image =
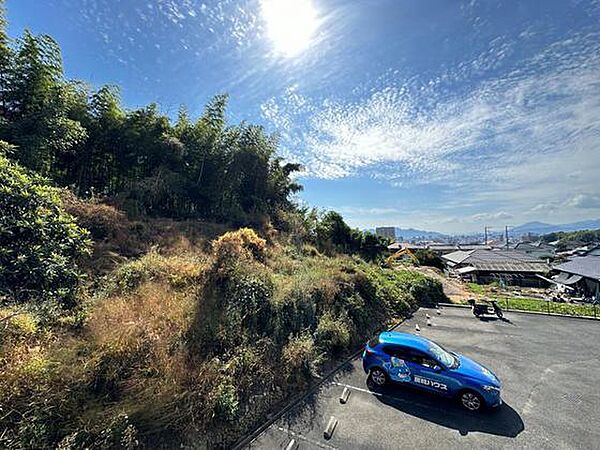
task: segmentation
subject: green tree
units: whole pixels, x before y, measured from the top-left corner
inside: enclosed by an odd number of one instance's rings
[[[57,190],[48,186],[45,180],[35,175],[31,175],[16,164],[11,162],[5,157],[0,155],[0,295],[10,302],[22,303],[34,300],[55,300],[65,307],[73,306],[76,301],[76,294],[81,275],[77,265],[77,260],[88,253],[89,247],[86,231],[77,226],[73,218],[62,210]]]
[[[8,111],[8,94],[10,91],[10,79],[11,67],[13,55],[9,40],[6,31],[7,23],[5,17],[5,13],[4,0],[0,0],[0,128],[2,128]]]
[[[9,76],[10,89],[7,93],[8,108],[5,115],[8,124],[4,127],[1,138],[17,146],[16,158],[23,165],[44,175],[52,175],[57,159],[63,154],[71,151],[86,139],[87,133],[80,123],[70,117],[73,95],[72,86],[64,82],[61,55],[59,46],[51,37],[44,35],[37,37],[25,30],[24,36],[17,43],[17,49]]]
[[[261,223],[268,218],[282,217],[281,211],[292,211],[296,208],[290,197],[302,188],[291,176],[302,168],[297,164],[284,163],[277,155],[278,139],[265,133],[263,127],[247,124],[230,125],[226,119],[227,95],[217,95],[207,105],[204,112],[196,121],[192,121],[183,107],[174,125],[154,104],[133,111],[122,108],[118,87],[105,86],[94,92],[84,83],[64,80],[61,54],[58,44],[48,36],[35,36],[28,31],[18,40],[10,43],[3,30],[3,16],[0,16],[0,139],[14,145],[9,157],[22,166],[50,179],[57,185],[70,187],[81,196],[102,196],[110,199],[132,214],[163,216],[176,218],[195,217],[234,223],[240,225]]]

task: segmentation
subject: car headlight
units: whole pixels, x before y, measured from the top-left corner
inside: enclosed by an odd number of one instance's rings
[[[500,393],[500,388],[496,387],[497,386],[486,385],[482,388],[486,391],[494,393]]]

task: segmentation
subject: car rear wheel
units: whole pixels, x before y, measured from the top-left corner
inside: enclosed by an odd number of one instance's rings
[[[388,380],[387,375],[382,369],[378,368],[375,368],[370,371],[369,379],[376,385],[379,386],[383,386],[388,383],[387,382]]]
[[[461,393],[460,398],[461,405],[466,409],[470,411],[479,411],[483,408],[484,404],[483,398],[478,394],[472,391],[465,391]]]

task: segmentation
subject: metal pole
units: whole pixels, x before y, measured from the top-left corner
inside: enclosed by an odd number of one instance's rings
[[[547,309],[549,315],[550,313],[550,301],[547,301]]]

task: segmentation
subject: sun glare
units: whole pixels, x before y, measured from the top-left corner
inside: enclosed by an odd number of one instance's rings
[[[318,26],[317,15],[311,0],[261,0],[262,14],[267,26],[268,35],[272,42],[277,52],[285,56],[290,57],[296,56],[309,47],[313,36]]]

